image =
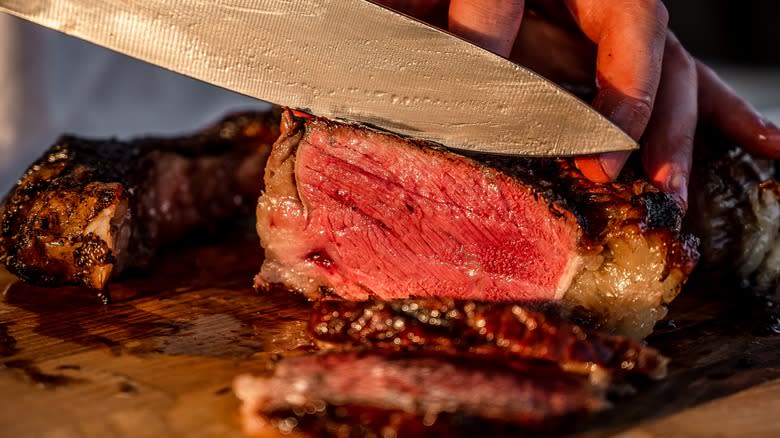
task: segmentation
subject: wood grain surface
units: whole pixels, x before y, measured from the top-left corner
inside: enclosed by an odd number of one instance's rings
[[[281,290],[260,294],[251,289],[252,279],[262,261],[256,238],[249,229],[196,246],[167,248],[150,273],[132,273],[110,287],[115,302],[105,306],[89,292],[78,288],[43,288],[28,286],[0,269],[0,436],[80,437],[241,436],[237,401],[231,390],[232,378],[242,372],[268,373],[277,357],[313,350],[304,330],[309,305],[292,294]],[[672,436],[780,436],[780,339],[777,318],[761,300],[729,298],[730,290],[691,286],[673,306],[670,318],[648,341],[673,359],[669,378],[660,382],[637,382],[634,393],[615,401],[614,407],[580,426],[575,436],[667,437]]]

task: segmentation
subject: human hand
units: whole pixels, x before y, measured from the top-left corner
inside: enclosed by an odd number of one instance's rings
[[[655,185],[678,198],[684,207],[687,203],[688,178],[693,159],[693,141],[697,123],[702,122],[717,127],[729,138],[753,153],[774,158],[780,157],[780,129],[767,121],[719,79],[713,71],[690,55],[667,28],[668,14],[660,0],[614,0],[609,2],[590,0],[378,0],[383,4],[432,23],[446,23],[449,30],[489,50],[528,66],[560,84],[577,89],[596,88],[592,106],[635,139],[640,141],[642,162],[648,177]],[[628,157],[629,153],[618,152],[577,158],[575,163],[585,176],[594,181],[609,182],[618,176]]]

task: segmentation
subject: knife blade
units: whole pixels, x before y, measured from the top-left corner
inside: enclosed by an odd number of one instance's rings
[[[361,122],[406,135],[438,142],[452,148],[500,154],[540,156],[577,155],[638,148],[633,140],[582,101],[538,75],[503,58],[445,32],[365,0],[0,0],[0,10],[156,65],[243,94],[331,118]]]

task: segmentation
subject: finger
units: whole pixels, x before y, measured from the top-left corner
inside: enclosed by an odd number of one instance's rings
[[[751,152],[772,158],[780,158],[780,129],[762,116],[748,103],[736,95],[734,91],[729,87],[708,67],[700,62],[696,63],[699,85],[698,95],[700,115],[702,120],[719,129],[730,139]]]
[[[447,4],[449,0],[373,0],[376,3],[413,17],[424,20],[428,18],[436,9]]]
[[[692,161],[693,143],[698,117],[697,90],[697,74],[695,61],[682,46],[673,34],[669,33],[664,54],[660,85],[657,94],[653,113],[644,136],[642,155],[643,165],[651,182],[662,190],[673,195],[680,201],[683,208],[687,209],[688,183]]]
[[[596,46],[593,42],[583,36],[580,30],[569,29],[559,26],[559,19],[551,19],[531,9],[531,2],[527,2],[521,27],[514,45],[510,59],[533,70],[548,79],[582,96],[588,94],[591,101],[595,96]],[[564,13],[569,14],[564,5],[557,3],[564,8]]]
[[[555,23],[565,30],[570,31],[581,32],[578,24],[574,21],[569,9],[565,3],[559,0],[526,0],[526,15],[532,11],[543,17],[545,19]]]
[[[666,37],[668,14],[662,2],[654,0],[625,0],[606,2],[598,0],[567,0],[570,12],[587,37],[598,45],[597,66],[597,84],[599,91],[593,103],[594,107],[633,138],[638,140],[644,131],[650,118],[660,78],[663,53]],[[597,157],[580,158],[575,162],[585,176],[596,181],[612,180],[617,177],[629,154],[620,152],[604,154]]]
[[[505,57],[509,56],[521,24],[525,1],[521,0],[451,0],[449,11],[449,30],[454,33],[486,49]]]

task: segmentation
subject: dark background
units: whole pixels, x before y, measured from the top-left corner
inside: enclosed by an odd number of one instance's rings
[[[780,0],[664,0],[670,15],[670,27],[692,54],[703,59],[734,64],[769,66],[780,66],[780,24]]]

